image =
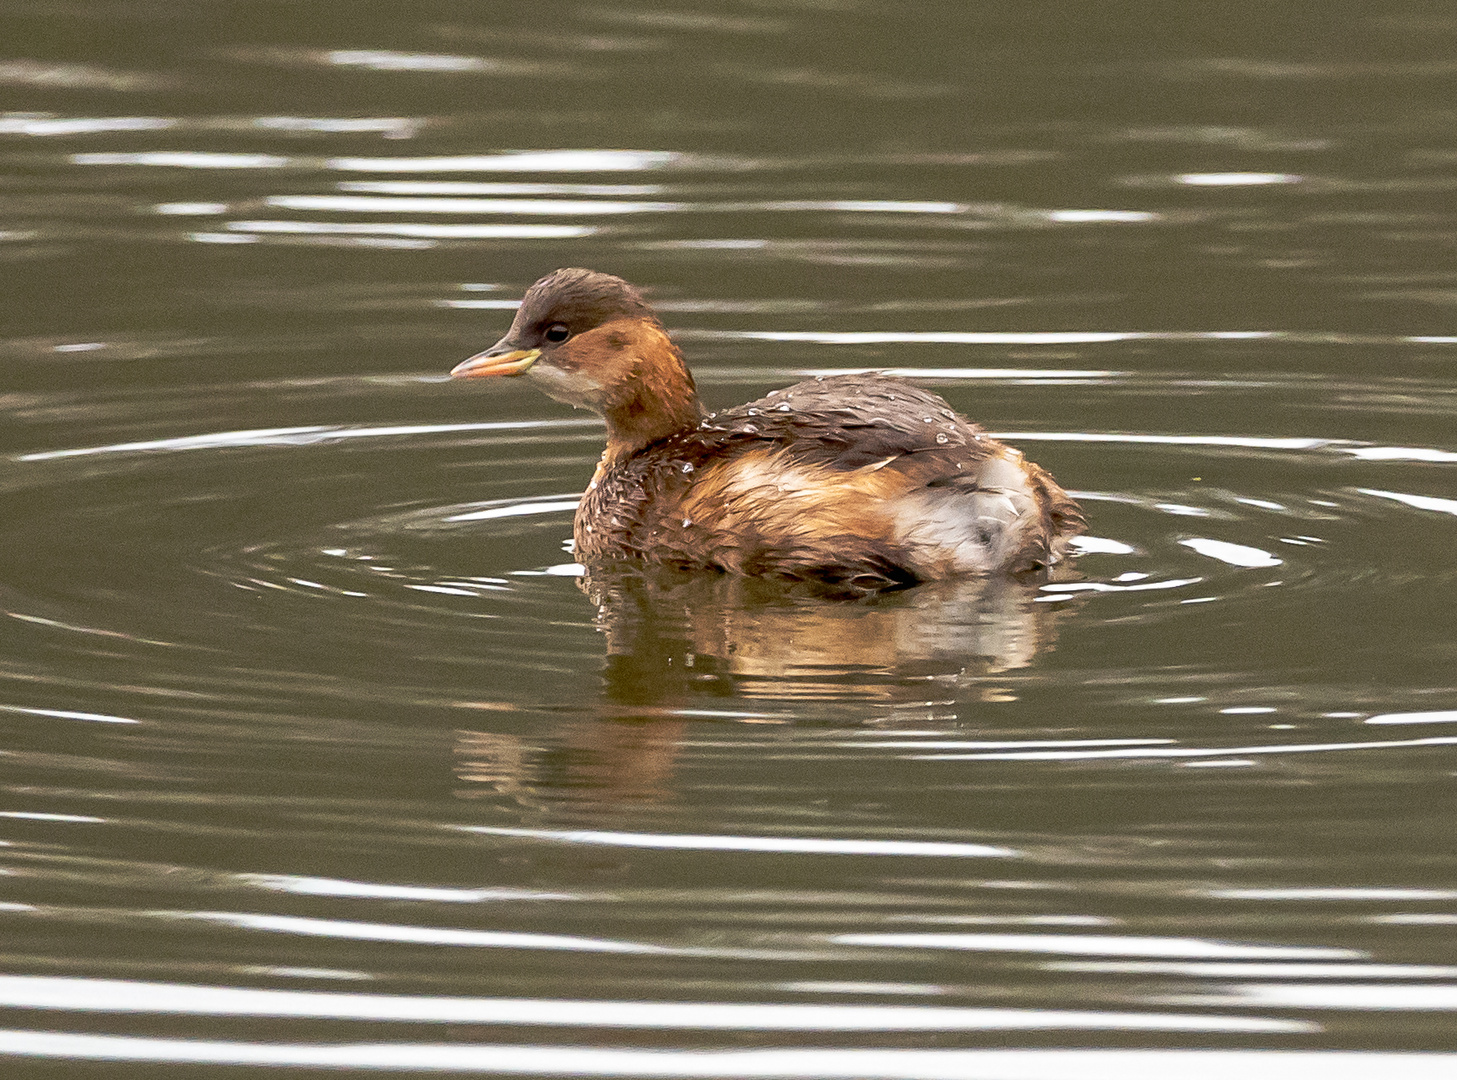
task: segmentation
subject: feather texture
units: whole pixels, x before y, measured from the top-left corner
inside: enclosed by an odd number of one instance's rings
[[[526,294],[507,334],[491,348],[456,367],[456,376],[527,374],[549,396],[604,416],[608,444],[574,522],[575,549],[582,559],[637,559],[740,573],[814,579],[864,588],[999,570],[1015,572],[1058,563],[1085,523],[1080,509],[1048,473],[955,412],[939,395],[878,373],[810,379],[741,406],[705,416],[684,358],[638,291],[618,277],[579,269],[562,269],[539,280]]]
[[[877,375],[849,375],[808,381],[704,419],[698,427],[669,436],[618,462],[604,462],[578,511],[574,528],[577,550],[582,556],[649,559],[749,573],[890,584],[1000,569],[1016,571],[1057,562],[1084,521],[1075,504],[1048,474],[952,411],[943,399],[901,380]]]

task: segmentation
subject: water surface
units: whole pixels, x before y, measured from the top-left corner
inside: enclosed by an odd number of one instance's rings
[[[1457,743],[1453,270],[1453,19],[1442,5],[1394,2],[1312,14],[1285,3],[1170,12],[1161,6],[772,3],[642,7],[359,3],[323,8],[0,2],[0,253],[8,286],[0,334],[0,922],[0,1051],[16,1074],[233,1076],[240,1068],[594,1076],[1433,1077],[1451,1074],[1457,969],[1452,780]],[[601,448],[601,426],[511,381],[450,384],[443,372],[502,332],[524,287],[559,264],[619,272],[648,291],[690,359],[711,409],[812,374],[885,368],[915,379],[1052,470],[1083,501],[1092,525],[1074,569],[1048,579],[947,582],[850,602],[701,574],[582,574],[568,549],[571,513]]]

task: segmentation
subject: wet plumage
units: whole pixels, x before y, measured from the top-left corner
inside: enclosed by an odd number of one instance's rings
[[[608,445],[574,521],[575,549],[582,560],[633,558],[749,574],[812,578],[869,587],[1001,570],[1015,572],[1054,564],[1065,556],[1068,540],[1085,528],[1080,510],[1048,473],[953,411],[942,398],[902,380],[875,374],[837,376],[805,381],[741,406],[705,416],[684,359],[636,290],[619,278],[583,270],[559,270],[532,285],[504,339],[456,368],[455,375],[527,374],[550,396],[602,414],[608,426]]]

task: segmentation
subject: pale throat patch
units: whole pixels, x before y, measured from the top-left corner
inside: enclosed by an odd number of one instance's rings
[[[538,361],[526,373],[527,378],[531,379],[542,392],[553,399],[576,407],[600,411],[605,396],[604,389],[599,381],[581,371],[568,371],[546,362]]]

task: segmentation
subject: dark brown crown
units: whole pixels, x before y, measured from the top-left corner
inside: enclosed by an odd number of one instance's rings
[[[639,291],[620,277],[579,268],[561,268],[539,279],[525,294],[512,326],[512,337],[522,342],[555,322],[565,325],[575,336],[615,319],[626,318],[647,318],[656,322],[656,317]]]

